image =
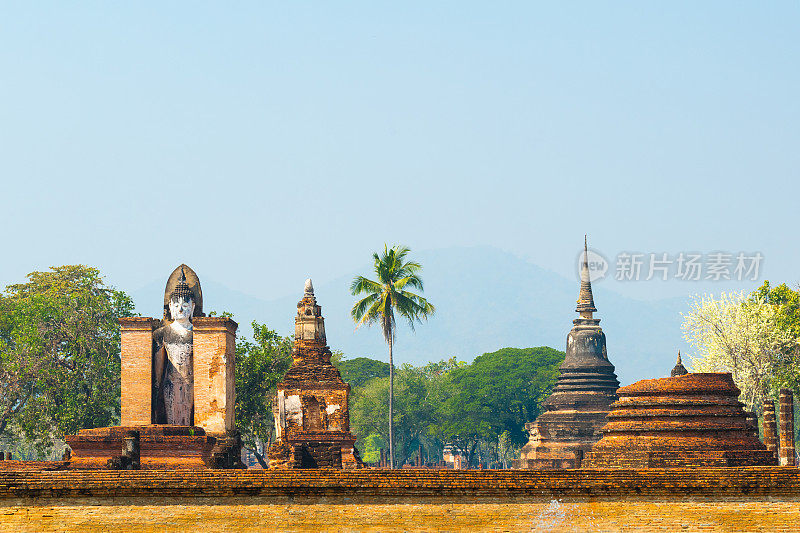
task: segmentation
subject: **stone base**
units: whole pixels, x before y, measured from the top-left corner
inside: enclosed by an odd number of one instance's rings
[[[241,459],[242,449],[241,437],[238,431],[234,430],[223,433],[210,433],[209,436],[213,437],[216,441],[212,451],[211,462],[212,468],[227,469],[247,469]]]
[[[648,451],[626,451],[620,450],[615,453],[610,453],[606,451],[587,453],[581,467],[591,469],[631,469],[654,468],[710,467],[772,466],[777,464],[772,452],[765,450],[714,450],[692,451],[670,450]]]
[[[280,440],[275,442],[270,448],[268,454],[270,468],[283,469],[331,468],[350,470],[360,468],[364,466],[354,446],[356,437],[348,432],[297,432],[285,441]]]
[[[212,451],[216,443],[216,439],[206,434],[203,428],[192,426],[158,425],[120,426],[80,430],[77,435],[66,436],[65,440],[72,450],[72,457],[68,469],[109,469],[109,460],[121,455],[125,435],[132,431],[138,432],[140,436],[140,469],[203,469],[212,466]]]
[[[520,458],[514,465],[515,468],[526,469],[567,469],[580,468],[584,456],[584,452],[591,448],[591,442],[583,446],[573,443],[561,442],[548,442],[547,445],[533,445],[530,442],[523,447],[520,453]]]
[[[584,456],[602,436],[601,429],[605,423],[606,411],[592,411],[562,410],[545,412],[535,422],[527,423],[525,427],[530,436],[529,440],[520,451],[520,457],[514,466],[524,469],[559,469],[580,468]]]

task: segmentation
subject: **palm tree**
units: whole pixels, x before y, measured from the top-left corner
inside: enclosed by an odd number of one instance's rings
[[[379,323],[389,350],[389,452],[390,468],[394,468],[393,407],[393,380],[394,376],[393,355],[393,346],[396,328],[395,315],[407,320],[413,332],[416,321],[421,322],[434,313],[435,309],[426,299],[405,289],[412,288],[424,291],[422,279],[419,274],[422,268],[419,263],[405,260],[411,249],[398,245],[389,248],[385,245],[383,254],[373,253],[374,269],[378,282],[361,276],[355,277],[351,285],[351,293],[355,296],[362,294],[367,295],[356,302],[351,311],[351,315],[356,323],[356,327],[367,324]]]

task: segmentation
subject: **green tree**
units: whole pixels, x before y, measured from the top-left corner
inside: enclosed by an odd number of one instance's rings
[[[558,367],[564,361],[565,353],[548,347],[524,348],[506,348],[476,357],[472,364],[453,369],[446,373],[447,382],[442,385],[450,390],[441,395],[448,399],[438,402],[439,412],[436,430],[440,439],[459,448],[467,457],[468,462],[472,463],[475,450],[480,441],[489,441],[494,447],[503,433],[507,433],[505,446],[522,445],[525,441],[524,424],[537,418],[540,412],[540,404],[551,392],[558,375]]]
[[[353,359],[340,361],[336,366],[340,372],[342,379],[346,382],[350,384],[353,389],[360,388],[369,380],[374,378],[389,377],[389,365],[381,361],[371,359],[363,357]]]
[[[396,327],[395,314],[407,321],[413,331],[416,322],[421,322],[434,313],[435,307],[424,298],[406,289],[410,288],[424,291],[423,283],[419,274],[422,268],[418,262],[406,260],[410,249],[402,246],[395,246],[390,249],[385,245],[383,254],[373,253],[374,269],[378,281],[374,281],[362,276],[356,276],[351,285],[351,292],[354,296],[367,295],[355,303],[350,313],[357,326],[379,323],[389,351],[388,433],[390,468],[394,468],[393,406],[394,398],[394,380],[393,347]]]
[[[741,399],[752,411],[761,412],[763,399],[774,382],[780,368],[784,367],[787,353],[795,349],[798,339],[791,330],[780,326],[780,306],[766,301],[765,297],[757,293],[749,296],[741,292],[723,293],[718,297],[711,295],[696,296],[691,303],[689,313],[684,316],[683,328],[685,337],[694,348],[695,354],[690,357],[693,370],[701,372],[731,372],[734,381],[741,391]]]
[[[780,356],[774,366],[774,376],[771,383],[772,395],[777,394],[777,390],[782,387],[792,388],[796,393],[800,392],[800,291],[789,288],[785,283],[772,287],[769,281],[765,281],[762,286],[752,293],[750,297],[751,302],[762,300],[773,307],[775,312],[773,317],[776,327],[787,335],[794,342],[789,342],[780,347]]]
[[[361,452],[367,452],[366,443],[366,438],[376,435],[384,442],[388,442],[388,406],[386,400],[389,385],[388,376],[384,378],[375,378],[365,382],[363,386],[351,389],[349,404],[351,429],[358,439],[356,444]]]
[[[131,298],[121,291],[105,285],[98,270],[82,265],[53,266],[49,271],[29,273],[27,282],[8,286],[0,297],[0,436],[13,424],[17,433],[33,444],[41,454],[52,448],[55,440],[84,428],[107,426],[118,423],[120,412],[120,338],[118,317],[132,315],[134,308]]]
[[[254,321],[252,325],[254,333],[252,342],[245,338],[237,341],[235,374],[236,390],[236,401],[235,414],[237,427],[241,435],[243,446],[252,452],[263,468],[268,468],[264,456],[267,448],[274,439],[274,421],[272,411],[272,401],[276,394],[276,385],[283,377],[291,365],[292,341],[290,337],[283,337],[267,327]]]
[[[505,431],[498,437],[497,446],[498,459],[503,469],[507,468],[519,457],[520,447],[516,445],[512,442],[508,431]]]
[[[434,363],[421,367],[414,367],[405,363],[396,371],[395,396],[394,400],[397,407],[393,413],[393,427],[395,442],[396,465],[401,466],[417,451],[419,445],[432,431],[432,425],[436,423],[436,381],[444,378],[440,369],[444,367],[444,363]],[[366,436],[373,439],[377,436],[384,442],[388,442],[389,430],[389,413],[386,400],[390,383],[388,376],[368,380],[364,386],[354,389],[350,407],[351,417],[351,424],[356,434]],[[360,442],[361,448],[367,453],[366,442]]]
[[[366,463],[378,463],[380,459],[380,450],[385,447],[385,442],[381,436],[375,432],[359,440],[359,451],[363,461]]]

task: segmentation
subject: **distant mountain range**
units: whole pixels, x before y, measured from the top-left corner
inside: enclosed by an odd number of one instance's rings
[[[567,279],[513,255],[491,247],[473,247],[431,250],[413,254],[422,263],[426,298],[436,306],[436,314],[413,333],[404,325],[400,326],[395,347],[395,364],[410,363],[417,365],[454,356],[468,362],[478,355],[505,347],[549,346],[564,350],[567,332],[571,329],[578,288],[578,279]],[[651,301],[641,301],[624,297],[595,283],[593,288],[599,317],[607,338],[609,356],[623,385],[641,379],[667,376],[674,363],[676,350],[685,347],[680,328],[682,311],[686,310],[686,300],[682,298]],[[348,359],[363,356],[386,360],[386,347],[378,327],[355,329],[349,314],[354,298],[348,292],[354,274],[369,274],[369,265],[361,269],[314,288],[325,318],[328,342],[332,349],[342,350]],[[292,333],[296,303],[302,297],[303,287],[299,282],[295,295],[269,301],[229,289],[199,273],[203,287],[205,311],[229,311],[240,324],[240,334],[251,335],[250,322],[256,320],[285,335]],[[165,280],[156,280],[132,294],[138,311],[144,315],[159,313]]]

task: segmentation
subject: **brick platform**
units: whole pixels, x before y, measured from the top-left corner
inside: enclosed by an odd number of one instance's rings
[[[276,502],[335,500],[359,501],[402,502],[410,498],[416,501],[464,499],[503,501],[558,498],[677,497],[695,496],[742,497],[800,496],[800,470],[790,467],[700,468],[625,470],[573,470],[551,471],[512,470],[508,471],[392,470],[367,469],[351,471],[332,469],[270,471],[257,470],[145,471],[24,471],[7,469],[0,462],[0,498],[166,497],[170,498],[191,497],[268,496]]]
[[[329,531],[543,531],[554,532],[703,531],[794,532],[800,519],[800,470],[789,467],[701,468],[664,470],[458,471],[407,470],[395,471],[367,469],[344,471],[331,469],[268,471],[69,471],[13,470],[0,466],[0,532],[100,532],[120,530],[141,532],[226,531],[297,531],[318,533]],[[58,463],[25,463],[25,468],[58,468]],[[23,462],[8,461],[19,469]]]
[[[464,503],[452,502],[432,504],[274,504],[267,498],[199,498],[174,501],[108,499],[65,501],[46,500],[35,504],[15,503],[0,499],[0,528],[6,533],[47,531],[85,533],[106,533],[110,531],[142,532],[241,532],[285,531],[314,533],[329,532],[443,531],[454,532],[492,531],[501,532],[515,531],[559,533],[576,532],[748,532],[796,532],[800,517],[800,507],[797,500],[771,498],[767,501],[706,499],[660,500],[582,501],[541,500],[527,503]]]
[[[109,469],[108,460],[121,454],[123,438],[126,433],[134,431],[140,435],[141,457],[141,469],[146,470],[171,469],[205,469],[211,464],[211,454],[216,442],[213,437],[208,437],[202,427],[166,425],[148,425],[144,426],[119,426],[79,430],[78,435],[66,435],[66,442],[72,448],[73,456],[66,468],[75,470],[98,469]]]

